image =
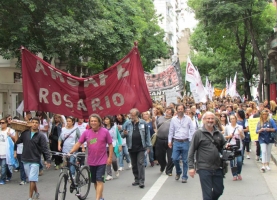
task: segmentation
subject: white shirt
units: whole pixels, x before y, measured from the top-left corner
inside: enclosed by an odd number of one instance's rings
[[[8,131],[9,131],[12,136],[15,136],[15,130],[10,128],[8,128],[4,131],[1,130],[0,133],[0,158],[6,158],[7,151],[8,145],[8,139],[7,141],[8,133],[7,135]]]

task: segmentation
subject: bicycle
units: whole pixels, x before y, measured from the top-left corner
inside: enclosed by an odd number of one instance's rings
[[[65,200],[67,189],[67,183],[69,179],[71,183],[70,186],[70,193],[73,193],[74,190],[76,190],[76,194],[75,195],[81,200],[85,200],[89,194],[91,182],[89,166],[82,166],[82,167],[78,164],[73,163],[68,161],[69,165],[61,168],[61,172],[59,176],[59,180],[56,187],[55,198],[55,200]],[[63,156],[61,157],[65,158],[69,156],[73,156],[78,159],[78,156],[85,156],[85,153],[81,152],[80,152],[73,154],[68,154],[59,152],[55,152],[51,151],[52,155]],[[73,165],[75,167],[76,171],[75,182],[73,176],[70,171],[69,168],[70,165]]]

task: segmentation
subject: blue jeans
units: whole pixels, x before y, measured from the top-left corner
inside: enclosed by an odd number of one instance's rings
[[[187,160],[189,147],[189,141],[181,142],[175,141],[173,142],[173,146],[172,159],[174,164],[176,168],[176,172],[178,176],[179,175],[182,174],[182,170],[180,167],[180,162],[179,164],[180,159],[180,155],[183,163],[183,172],[182,179],[188,179],[187,173],[188,169],[188,164]]]
[[[26,176],[23,163],[21,160],[21,158],[22,154],[17,154],[17,158],[19,163],[20,174],[21,180],[22,181],[26,182]]]
[[[5,182],[6,178],[6,168],[7,170],[6,165],[6,158],[0,158],[1,172],[1,179],[0,180]]]
[[[235,161],[236,163],[237,168],[236,172],[233,172],[232,170],[232,175],[234,176],[238,176],[236,175],[241,174],[242,168],[242,159],[243,161],[242,156],[239,156],[234,159],[236,160],[230,161],[230,163],[231,168],[235,165]]]
[[[150,164],[152,162],[154,162],[154,154],[153,147],[151,147],[149,153],[146,153],[145,154],[144,162],[146,167],[147,165],[147,154],[148,154]]]
[[[203,200],[217,200],[223,193],[224,188],[223,181],[223,174],[221,169],[213,170],[208,170],[200,169],[196,171],[199,174],[201,186],[202,190]]]
[[[125,156],[127,164],[128,163],[130,163],[131,162],[129,153],[126,145],[124,146],[122,146],[122,151],[120,152],[119,161],[119,167],[124,167],[123,161],[123,157]]]
[[[68,163],[69,169],[73,177],[75,174],[75,166],[71,164]],[[70,156],[69,161],[71,163],[75,164],[76,160],[77,159],[73,156]]]

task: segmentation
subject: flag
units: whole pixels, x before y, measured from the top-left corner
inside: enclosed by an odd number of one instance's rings
[[[186,74],[185,80],[189,82],[195,82],[196,79],[198,74],[197,75],[198,70],[196,70],[196,69],[192,63],[189,57],[187,59]]]
[[[237,73],[236,71],[236,74],[235,74],[233,82],[230,88],[230,96],[233,97],[237,96],[236,85]]]
[[[22,101],[16,110],[19,114],[23,116],[24,106],[24,101]]]

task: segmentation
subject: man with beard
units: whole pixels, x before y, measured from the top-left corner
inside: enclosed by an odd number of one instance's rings
[[[223,173],[221,168],[221,163],[219,151],[218,149],[222,150],[225,144],[225,139],[223,135],[214,127],[215,121],[215,115],[211,112],[206,112],[203,117],[203,127],[197,130],[193,136],[189,150],[189,154],[188,158],[189,164],[189,174],[193,179],[195,174],[195,169],[197,169],[197,173],[199,174],[202,191],[203,199],[206,200],[216,200],[222,195],[224,187],[223,182]],[[195,152],[196,154],[196,168],[194,165]]]
[[[165,116],[161,116],[157,121],[157,137],[155,146],[156,152],[156,157],[160,166],[160,171],[162,172],[166,169],[165,173],[169,176],[172,176],[172,170],[174,166],[171,156],[172,156],[172,148],[169,148],[168,143],[168,137],[170,124],[172,117],[174,114],[174,109],[170,107],[167,107],[165,111]],[[167,157],[167,162],[166,159],[166,155]]]
[[[139,118],[139,113],[138,109],[134,108],[130,110],[130,120],[125,122],[123,126],[123,131],[124,129],[122,136],[124,139],[126,136],[126,141],[128,148],[129,154],[131,159],[132,169],[135,180],[136,181],[131,184],[134,186],[139,186],[140,188],[144,188],[145,175],[144,156],[146,149],[149,153],[151,147],[150,134],[149,128],[146,122],[143,120]]]
[[[173,147],[172,154],[172,159],[174,164],[176,168],[176,175],[175,180],[179,180],[182,173],[182,169],[180,167],[180,161],[179,163],[180,155],[183,163],[183,168],[182,183],[186,183],[188,178],[187,174],[188,166],[187,158],[188,154],[189,146],[192,136],[195,131],[195,127],[190,117],[186,115],[184,115],[185,110],[185,106],[181,104],[177,106],[177,116],[173,117],[170,123],[169,133],[168,138],[168,144],[169,148]],[[173,139],[173,143],[172,145],[172,141]]]

